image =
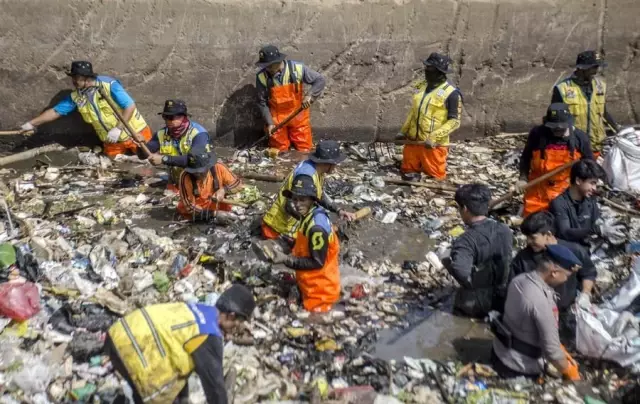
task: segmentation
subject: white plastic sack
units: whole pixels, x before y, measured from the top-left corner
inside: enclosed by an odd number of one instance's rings
[[[601,307],[610,309],[619,312],[625,310],[640,294],[640,258],[636,258],[632,264],[632,270],[628,279],[612,299],[602,304]]]
[[[628,367],[640,363],[640,338],[636,334],[635,338],[629,338],[625,336],[614,337],[611,329],[615,323],[620,314],[614,311],[603,309],[596,309],[593,313],[581,308],[577,308],[576,318],[577,324],[577,332],[576,336],[577,350],[583,355],[594,358],[611,360],[624,367]],[[609,330],[605,329],[605,325],[608,325]]]
[[[604,160],[603,167],[610,183],[615,188],[627,191],[631,190],[640,191],[640,147],[637,140],[640,139],[640,131],[635,131],[631,128],[627,128],[621,131],[618,138],[607,155]]]

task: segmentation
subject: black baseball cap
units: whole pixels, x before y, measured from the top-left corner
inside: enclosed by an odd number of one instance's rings
[[[216,302],[216,308],[223,313],[233,313],[243,317],[246,319],[250,319],[256,306],[255,298],[250,290],[245,286],[238,284],[233,284],[231,287],[222,293]]]
[[[443,73],[447,74],[453,72],[450,66],[451,60],[448,56],[440,54],[436,52],[432,52],[429,56],[423,63],[426,66],[432,66]]]
[[[564,269],[568,271],[574,272],[580,269],[582,263],[570,249],[565,246],[557,244],[547,245],[545,250],[547,257],[557,265]]]
[[[547,113],[544,120],[544,125],[549,128],[554,129],[565,129],[570,127],[573,122],[573,118],[570,112],[567,104],[561,103],[552,103],[548,108]]]
[[[593,67],[606,67],[607,65],[601,53],[593,50],[588,50],[582,52],[578,54],[576,61],[576,68],[581,69],[587,69]]]
[[[217,158],[214,151],[208,151],[204,148],[198,148],[198,149],[190,151],[188,155],[187,166],[185,169],[186,172],[194,174],[198,174],[203,173],[207,171],[213,167],[216,163]]]
[[[158,113],[158,115],[168,116],[183,115],[188,116],[186,103],[182,100],[178,99],[170,99],[165,101],[164,107],[163,111]]]
[[[278,63],[286,59],[286,54],[280,52],[276,46],[272,45],[265,45],[259,52],[259,59],[257,63],[256,61],[256,66],[263,68],[273,64]]]
[[[298,175],[294,180],[292,185],[291,190],[286,190],[282,191],[282,195],[290,199],[295,196],[302,197],[310,197],[317,201],[317,190],[312,178],[312,177],[305,175]]]
[[[69,76],[80,76],[93,77],[93,78],[97,77],[93,70],[91,62],[87,61],[72,61],[70,71],[66,73]]]

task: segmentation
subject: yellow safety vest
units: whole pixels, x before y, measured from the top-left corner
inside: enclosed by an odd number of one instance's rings
[[[280,189],[274,202],[262,220],[270,227],[281,234],[289,234],[293,232],[297,224],[297,220],[286,212],[285,207],[287,200],[281,193],[286,190],[291,190],[294,178],[298,175],[308,175],[312,177],[317,192],[316,196],[319,200],[322,196],[323,190],[324,176],[319,174],[315,169],[315,167],[311,161],[307,160],[302,162],[288,175]]]
[[[109,130],[117,126],[119,122],[116,116],[108,103],[100,94],[97,90],[89,97],[80,93],[76,90],[71,93],[71,99],[77,106],[78,111],[82,116],[84,121],[92,125],[99,139],[103,142],[105,142]],[[147,123],[136,108],[129,122],[130,127],[138,133],[146,127]],[[104,89],[106,94],[113,100],[111,96],[111,84],[116,80],[104,81],[97,79],[96,84]],[[129,137],[125,129],[118,140],[121,142],[126,141]],[[120,109],[121,114],[124,111]]]
[[[169,303],[152,305],[134,311],[112,325],[108,333],[137,391],[146,403],[157,404],[171,403],[184,387],[195,366],[191,355],[206,339],[207,335],[201,335],[197,319],[186,303]]]
[[[269,84],[269,77],[264,70],[260,71],[257,76],[259,81],[264,87],[269,88],[273,86],[284,85],[294,83],[292,84],[297,84],[302,82],[304,65],[293,61],[286,61],[284,69],[281,74],[279,81],[273,80],[273,82]]]
[[[176,156],[189,154],[194,139],[198,134],[207,131],[202,126],[192,121],[185,134],[179,139],[175,139],[170,136],[166,127],[158,131],[157,134],[160,145],[160,154],[170,156]],[[184,168],[180,167],[170,167],[170,182],[178,185],[180,176]],[[208,142],[205,150],[208,152],[211,150]]]
[[[426,141],[430,134],[436,131],[447,121],[448,111],[446,105],[446,99],[458,88],[446,81],[429,92],[425,88],[413,96],[412,103],[412,108],[410,112],[411,120],[408,124],[408,128],[403,128],[403,133],[411,140]]]
[[[567,78],[558,84],[556,86],[560,93],[564,103],[567,104],[571,113],[574,118],[574,126],[585,132],[589,137],[593,151],[600,151],[602,148],[602,144],[606,136],[604,117],[606,90],[606,83],[602,80],[598,78],[593,78],[591,85],[593,90],[590,102],[587,99],[580,86],[571,78]]]

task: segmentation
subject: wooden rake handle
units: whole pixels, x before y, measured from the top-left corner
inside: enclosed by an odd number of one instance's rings
[[[575,164],[581,160],[577,159],[567,163],[529,182],[523,187],[523,191],[528,189],[550,179],[551,178],[567,169],[571,168]],[[508,200],[512,198],[516,193],[515,191],[509,191],[508,193],[501,197],[497,199],[490,201],[489,206],[490,209],[499,204]]]
[[[100,94],[106,101],[116,116],[118,120],[125,128],[129,135],[147,155],[147,156],[151,156],[152,154],[146,145],[144,139],[140,138],[138,135],[124,118],[120,112],[119,108],[111,98],[101,86],[99,86],[98,90]]]

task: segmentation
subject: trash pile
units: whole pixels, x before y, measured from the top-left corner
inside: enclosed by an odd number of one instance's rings
[[[464,364],[456,356],[444,361],[406,355],[397,360],[382,360],[373,355],[378,335],[382,330],[408,328],[426,312],[445,310],[456,284],[439,262],[454,238],[465,232],[452,197],[457,184],[484,182],[500,197],[517,176],[517,161],[524,138],[506,137],[461,144],[450,152],[447,183],[426,180],[422,185],[402,186],[396,163],[401,147],[388,148],[373,161],[360,161],[368,146],[354,143],[345,148],[356,152],[326,182],[326,191],[339,203],[353,210],[370,206],[374,218],[350,225],[340,224],[342,300],[331,313],[313,315],[301,309],[288,293],[294,281],[290,270],[260,261],[251,250],[256,220],[274,198],[279,185],[245,180],[248,186],[237,198],[250,207],[233,207],[234,220],[227,226],[187,222],[175,213],[177,195],[165,190],[166,174],[136,159],[112,162],[91,152],[79,152],[59,163],[41,156],[29,170],[1,169],[0,240],[0,403],[114,402],[117,397],[130,394],[127,384],[117,377],[102,350],[106,331],[119,316],[152,303],[179,301],[215,304],[218,295],[235,281],[252,288],[259,304],[251,322],[238,335],[228,336],[224,352],[224,371],[232,386],[231,403],[278,402],[413,403],[525,403],[535,400],[566,403],[607,400],[632,387],[640,355],[627,355],[637,342],[637,317],[637,306],[626,304],[623,318],[600,329],[588,318],[589,332],[623,330],[609,335],[600,334],[599,345],[577,345],[582,354],[597,358],[591,367],[582,367],[584,385],[565,386],[560,379],[547,378],[543,385],[523,379],[501,380],[489,366],[478,363]],[[598,286],[604,295],[639,293],[640,264],[630,265],[631,254],[616,246],[600,245],[594,252],[599,273]],[[295,154],[275,160],[255,152],[237,154],[227,163],[235,173],[266,172],[284,178],[298,158]],[[516,229],[519,223],[516,201],[495,215]],[[189,381],[191,403],[206,402],[196,375]],[[633,240],[640,240],[638,219],[625,215]],[[630,194],[609,193],[618,205],[630,202]],[[613,299],[609,310],[621,311],[624,298]],[[615,210],[606,210],[605,215],[621,215]],[[526,241],[516,236],[520,247]]]

